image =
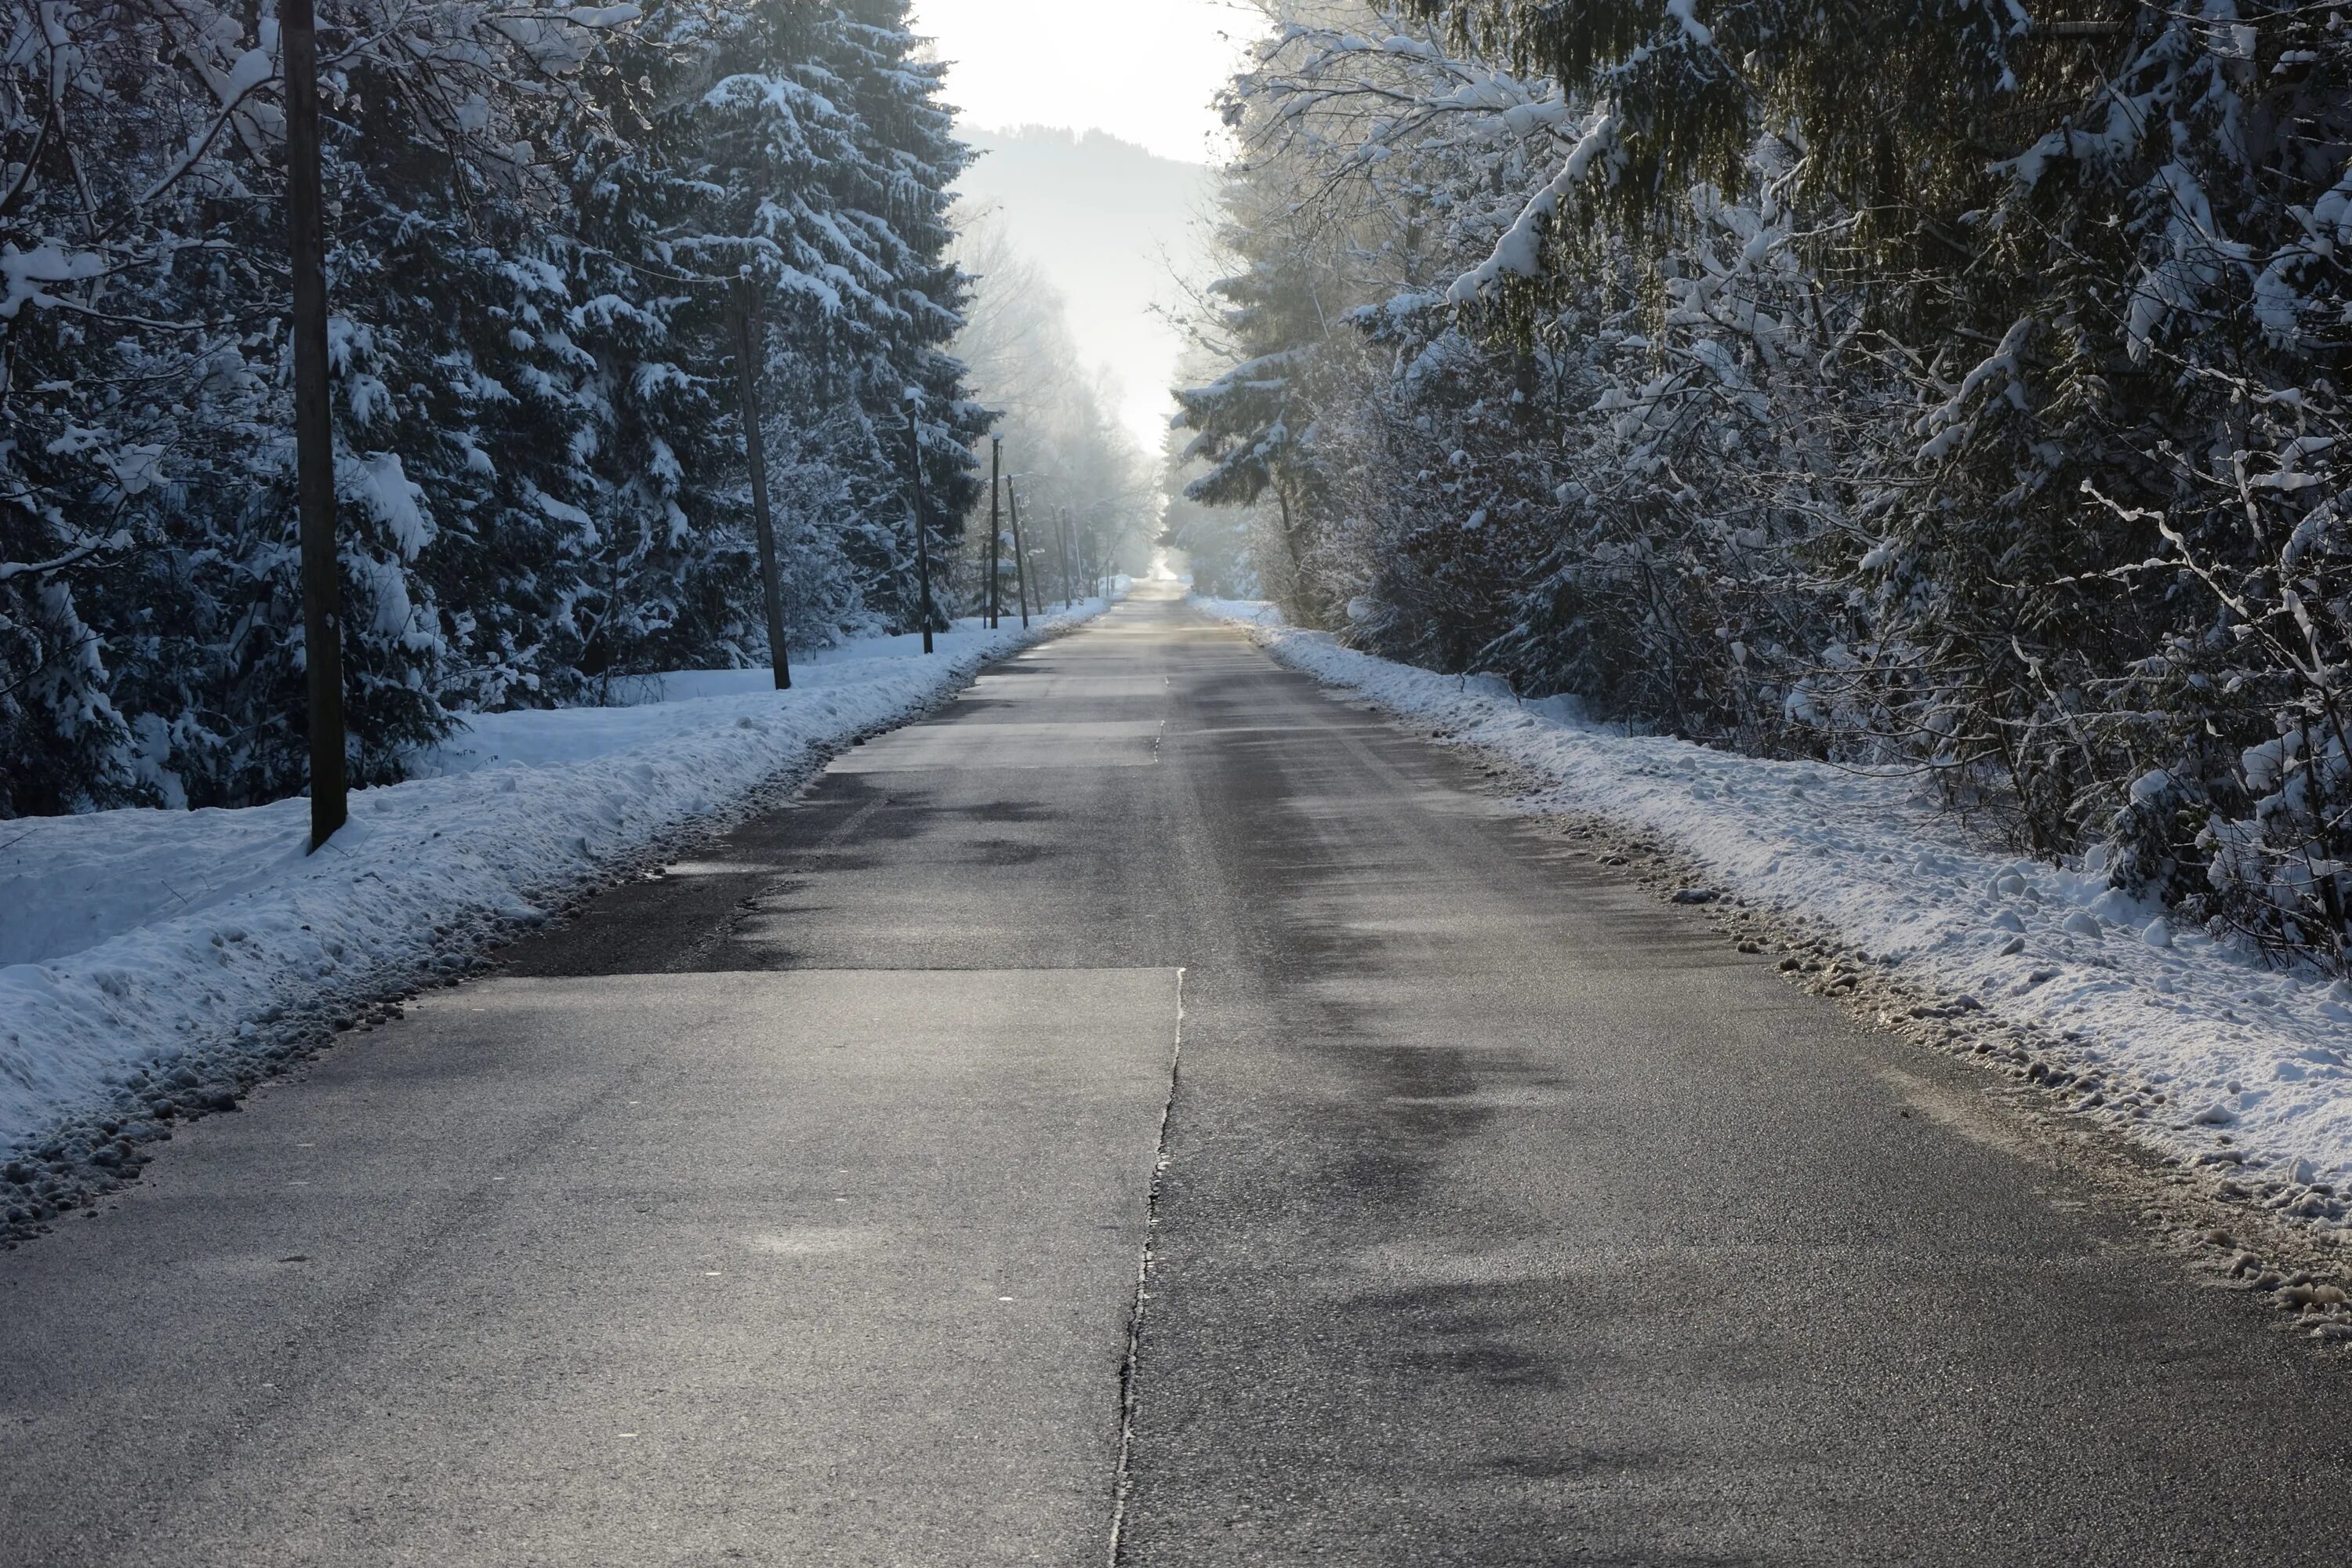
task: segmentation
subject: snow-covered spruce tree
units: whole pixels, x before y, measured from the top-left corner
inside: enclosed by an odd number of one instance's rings
[[[157,764],[170,740],[115,701],[113,635],[131,628],[115,613],[136,597],[117,594],[134,552],[152,543],[184,452],[211,461],[220,449],[208,435],[267,395],[246,362],[255,321],[170,317],[155,308],[173,271],[195,278],[233,259],[234,190],[203,190],[179,165],[192,139],[260,129],[251,120],[223,125],[230,111],[207,87],[152,62],[170,58],[224,84],[230,105],[242,107],[270,72],[215,42],[224,18],[208,8],[168,13],[136,4],[100,6],[12,5],[0,90],[0,812],[59,811],[160,795]]]
[[[590,699],[614,698],[615,679],[686,666],[752,663],[757,567],[742,482],[741,430],[731,423],[734,339],[727,292],[744,244],[714,257],[701,242],[710,227],[699,103],[719,73],[719,53],[744,22],[714,5],[690,1],[653,6],[639,25],[612,44],[614,68],[598,80],[604,113],[564,165],[572,225],[550,247],[562,276],[564,313],[536,329],[559,334],[577,354],[583,395],[591,412],[581,451],[596,481],[584,506],[581,572],[553,621],[575,647],[578,675]]]
[[[524,131],[557,134],[525,100],[522,114],[489,107],[487,82],[457,103],[446,128],[411,99],[405,68],[361,55],[339,72],[326,173],[337,218],[329,258],[331,358],[337,432],[338,531],[345,575],[345,698],[355,744],[354,782],[396,780],[404,751],[442,734],[456,710],[550,700],[569,690],[571,651],[549,627],[579,568],[579,527],[593,479],[577,458],[587,414],[578,395],[572,350],[546,323],[565,302],[539,237],[559,197],[514,144]],[[122,681],[141,710],[217,713],[204,745],[181,743],[172,763],[191,799],[230,805],[276,797],[301,784],[300,607],[291,538],[293,465],[278,403],[249,436],[262,461],[228,479],[236,489],[193,489],[150,561],[195,589],[178,647],[152,664],[166,689]],[[497,132],[493,156],[453,161],[447,147],[470,126]],[[251,237],[255,254],[274,258],[273,210]],[[591,45],[581,37],[554,58],[568,74]]]
[[[1206,505],[1187,494],[1192,483],[1202,476],[1206,465],[1188,455],[1193,436],[1188,430],[1172,425],[1162,441],[1158,488],[1163,502],[1156,544],[1184,557],[1195,592],[1216,597],[1243,598],[1262,596],[1262,588],[1253,565],[1252,540],[1244,514],[1235,508]],[[1189,353],[1178,365],[1178,384],[1191,387],[1214,380],[1215,367]]]
[[[969,285],[948,254],[953,238],[949,187],[971,161],[971,151],[952,134],[952,114],[942,100],[945,65],[918,59],[919,40],[909,28],[910,0],[849,0],[840,7],[840,42],[819,59],[866,132],[862,158],[824,171],[845,241],[836,253],[825,250],[818,224],[796,232],[812,258],[838,268],[863,308],[829,320],[832,350],[850,367],[842,386],[858,414],[852,445],[838,463],[856,521],[835,531],[838,550],[857,574],[863,607],[904,627],[919,615],[911,526],[903,531],[889,521],[905,491],[905,466],[897,445],[910,416],[918,430],[926,514],[935,562],[953,558],[965,520],[983,486],[973,447],[988,432],[989,413],[967,395],[963,364],[950,353]]]
[[[919,387],[943,545],[971,489],[969,444],[980,425],[940,345],[953,331],[961,280],[945,262],[944,188],[962,159],[898,5],[670,5],[640,24],[635,5],[560,9],[464,0],[327,0],[320,5],[338,488],[355,780],[383,781],[462,709],[600,696],[612,672],[764,658],[723,294],[747,264],[768,294],[772,457],[797,628],[818,641],[911,606],[903,462],[907,387]],[[0,815],[130,803],[243,804],[300,788],[304,751],[285,326],[284,225],[275,29],[266,9],[69,0],[13,8],[0,92]]]
[[[1227,218],[1222,240],[1238,265],[1208,289],[1216,305],[1213,321],[1202,322],[1208,346],[1227,367],[1212,382],[1177,391],[1180,425],[1194,433],[1181,457],[1206,466],[1184,489],[1184,499],[1209,506],[1260,507],[1267,546],[1253,557],[1260,581],[1297,622],[1319,625],[1331,617],[1331,586],[1315,564],[1324,510],[1326,472],[1304,379],[1317,367],[1312,348],[1329,340],[1342,281],[1328,245],[1321,245],[1280,198],[1286,173],[1267,163],[1244,163],[1230,173],[1223,198]]]
[[[130,3],[26,6],[16,13],[6,86],[5,309],[0,309],[7,496],[0,531],[6,657],[0,705],[14,757],[0,811],[49,810],[134,801],[237,804],[299,788],[301,740],[284,314],[282,164],[275,22],[242,10]],[[468,291],[428,304],[444,268],[495,273],[484,247],[528,228],[513,215],[533,196],[528,135],[578,110],[574,84],[604,26],[631,13],[550,13],[475,5],[352,3],[320,6],[336,323],[338,472],[356,778],[391,777],[400,749],[439,732],[459,628],[437,617],[422,557],[437,534],[438,510],[411,476],[459,473],[500,509],[434,396],[453,386],[460,403],[487,395],[467,377]]]
[[[771,367],[782,395],[770,399],[795,445],[793,539],[802,574],[797,596],[828,634],[877,622],[898,630],[915,625],[919,604],[908,479],[909,411],[920,427],[926,509],[935,567],[950,559],[978,485],[971,447],[984,433],[987,416],[964,395],[962,365],[944,350],[959,328],[966,284],[946,253],[952,238],[947,189],[970,160],[939,100],[941,68],[917,62],[904,0],[862,0],[835,7],[775,4],[757,8],[719,58],[722,74],[695,109],[710,199],[701,253],[713,258],[730,250],[754,272],[770,301]]]
[[[907,388],[920,388],[935,550],[945,556],[973,485],[969,447],[983,423],[962,395],[961,364],[940,351],[958,326],[962,279],[947,261],[946,188],[965,163],[940,104],[938,70],[914,61],[902,5],[821,5],[773,0],[743,10],[695,4],[656,7],[632,42],[638,53],[614,78],[640,129],[596,146],[575,165],[575,195],[583,218],[572,336],[595,363],[599,547],[574,613],[599,675],[767,658],[733,373],[736,337],[728,288],[739,275],[752,279],[768,347],[763,412],[792,635],[820,644],[913,615],[915,574],[907,502]]]

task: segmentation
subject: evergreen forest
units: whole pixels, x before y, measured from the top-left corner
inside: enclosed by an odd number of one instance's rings
[[[765,344],[759,374],[787,625],[812,646],[919,621],[908,452],[920,450],[931,549],[950,557],[983,485],[975,451],[991,422],[950,352],[973,281],[951,258],[950,186],[969,159],[902,0],[682,0],[565,8],[489,0],[320,0],[318,20],[343,652],[352,782],[383,784],[466,711],[596,701],[631,673],[767,661],[737,391],[734,289],[747,282]],[[248,805],[303,788],[302,620],[296,550],[281,78],[275,8],[225,0],[11,0],[0,89],[0,816],[141,805]]]
[[[2080,855],[2129,890],[2282,953],[2342,959],[2352,898],[2352,532],[2347,349],[2352,339],[2352,26],[2336,5],[2269,0],[1303,0],[1266,7],[1273,26],[1222,103],[1241,146],[1222,196],[1223,271],[1193,320],[1203,367],[1183,395],[1187,495],[1169,528],[1205,585],[1273,595],[1295,621],[1437,670],[1499,672],[1525,697],[1572,693],[1597,719],[1758,753],[1912,769],[1988,835],[2042,858]]]

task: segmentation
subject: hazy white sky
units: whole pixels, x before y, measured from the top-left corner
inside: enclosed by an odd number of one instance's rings
[[[995,131],[1034,125],[1079,132],[1099,131],[1170,160],[1204,168],[1228,156],[1211,101],[1239,62],[1242,45],[1265,29],[1265,14],[1248,0],[915,0],[914,25],[950,66],[946,94],[967,127]],[[1152,307],[1171,304],[1177,291],[1167,268],[1199,248],[1188,237],[1198,203],[1169,193],[1169,180],[1145,177],[1107,191],[1100,180],[1119,168],[1118,159],[1097,156],[1070,163],[1066,175],[1008,154],[982,160],[961,183],[965,195],[1003,210],[1015,239],[1067,299],[1080,353],[1090,365],[1108,365],[1122,385],[1120,415],[1148,453],[1156,455],[1165,436],[1181,340]]]
[[[1166,157],[1199,163],[1210,161],[1208,139],[1217,128],[1209,102],[1232,69],[1237,53],[1231,39],[1249,36],[1263,14],[1234,0],[916,0],[915,28],[935,39],[940,58],[950,62],[949,98],[972,124],[998,129],[1031,123],[1081,130],[1098,128]]]

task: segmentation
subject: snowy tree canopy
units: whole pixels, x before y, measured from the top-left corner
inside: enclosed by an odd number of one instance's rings
[[[905,387],[918,386],[926,465],[948,529],[974,487],[970,447],[983,426],[950,355],[965,284],[948,259],[947,188],[965,161],[899,0],[548,6],[496,0],[320,0],[336,460],[355,779],[387,780],[457,711],[591,698],[614,673],[765,659],[737,410],[729,285],[748,269],[766,329],[793,635],[815,642],[908,616]],[[10,6],[0,97],[0,815],[129,804],[246,804],[301,787],[301,636],[294,549],[278,41],[268,8],[136,0],[24,0]]]
[[[2244,3],[2191,10],[1959,0],[1823,7],[1808,0],[1613,0],[1541,7],[1494,0],[1349,1],[1289,8],[1227,99],[1248,151],[1228,180],[1234,272],[1203,331],[1223,342],[1221,373],[1184,397],[1210,500],[1257,504],[1256,567],[1295,614],[1437,668],[1497,668],[1532,693],[1571,689],[1618,717],[1761,751],[1914,762],[2021,847],[2053,855],[2105,845],[2120,880],[2283,949],[2335,954],[2346,942],[2352,803],[2344,662],[2352,653],[2339,360],[2352,315],[2338,253],[2352,216],[2352,31],[2326,6]],[[1285,468],[1321,480],[1264,504],[1262,478]]]

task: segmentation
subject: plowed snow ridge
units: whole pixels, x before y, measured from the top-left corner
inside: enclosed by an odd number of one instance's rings
[[[821,751],[919,712],[991,661],[1105,607],[1094,599],[1021,630],[961,623],[927,659],[913,637],[855,641],[795,666],[793,689],[776,693],[765,668],[641,678],[638,706],[487,713],[424,759],[410,782],[353,793],[349,823],[316,855],[305,856],[309,803],[299,797],[241,810],[125,810],[0,823],[0,1152],[103,1100],[133,1068],[189,1050],[216,1061],[289,1010],[373,993],[448,957],[441,928],[527,924],[541,917],[535,900],[563,893],[682,823],[728,808],[765,782],[809,764]]]

